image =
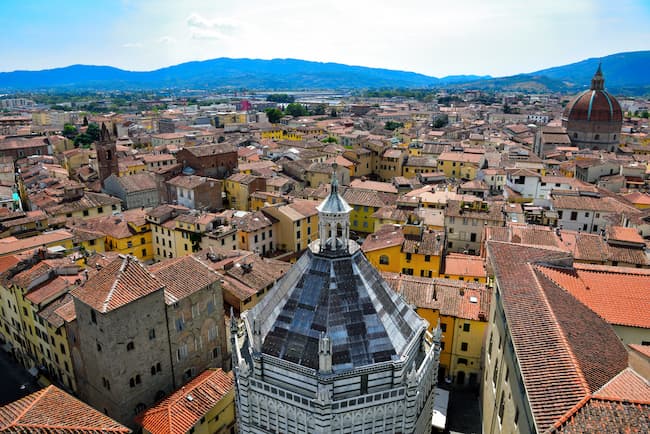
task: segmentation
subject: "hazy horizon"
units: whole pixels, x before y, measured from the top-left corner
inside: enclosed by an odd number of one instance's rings
[[[98,1],[92,2],[35,0],[27,2],[3,2],[0,6],[0,22],[7,36],[0,43],[3,54],[0,71],[53,69],[77,64],[111,66],[131,71],[149,71],[182,63],[222,57],[260,59],[286,58],[415,72],[436,77],[467,74],[501,76],[530,72],[622,52],[650,49],[650,1],[630,0],[616,3],[600,0],[549,1],[532,3],[510,0],[493,1],[463,0],[439,5],[417,0],[403,0],[397,8],[393,2],[360,0],[354,2],[281,0],[271,3],[254,0],[247,2],[192,0],[184,2],[145,0]]]

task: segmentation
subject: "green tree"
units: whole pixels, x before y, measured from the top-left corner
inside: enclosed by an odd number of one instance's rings
[[[65,123],[64,126],[62,133],[63,136],[69,139],[72,139],[78,135],[78,131],[76,127],[72,124],[68,123]]]
[[[270,123],[277,123],[281,119],[283,115],[282,111],[276,108],[269,108],[265,110],[265,112]]]
[[[101,133],[100,130],[99,126],[95,123],[90,123],[88,126],[85,134],[86,134],[90,137],[91,141],[98,141],[100,138]]]
[[[403,123],[399,122],[391,121],[387,121],[385,124],[384,129],[391,131],[393,131],[404,126]]]
[[[338,143],[338,140],[335,138],[337,137],[329,136],[321,141],[324,143]]]
[[[297,103],[290,103],[292,104],[288,104],[285,110],[285,113],[294,117],[306,116],[308,113],[307,109],[301,104]]]
[[[312,115],[325,115],[326,111],[326,105],[324,104],[318,104],[317,106],[313,108],[312,113]]]

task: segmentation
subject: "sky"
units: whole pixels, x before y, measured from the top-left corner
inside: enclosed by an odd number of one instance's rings
[[[438,77],[460,74],[503,76],[527,72],[620,52],[650,49],[650,0],[345,0],[56,0],[0,0],[0,71],[47,69],[75,64],[108,65],[130,70],[146,71],[189,61],[222,57],[270,59],[291,58],[411,71]]]

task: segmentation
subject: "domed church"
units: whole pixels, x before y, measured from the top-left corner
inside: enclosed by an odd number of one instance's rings
[[[566,107],[562,116],[562,125],[566,130],[573,145],[582,148],[611,151],[615,151],[619,143],[623,116],[620,105],[617,100],[604,89],[604,79],[600,64],[592,80],[590,89],[583,92],[571,100]]]
[[[232,322],[231,337],[236,386],[237,419],[241,433],[333,433],[356,432],[427,433],[431,431],[432,414],[440,351],[440,327],[433,337],[427,330],[428,325],[383,279],[362,253],[358,244],[349,238],[349,214],[352,209],[338,193],[338,182],[333,175],[330,194],[319,206],[319,236],[293,266],[255,307],[243,314],[244,334]]]

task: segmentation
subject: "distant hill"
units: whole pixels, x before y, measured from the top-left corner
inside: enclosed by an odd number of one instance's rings
[[[592,58],[570,64],[518,75],[457,83],[457,87],[466,88],[495,89],[501,90],[548,91],[570,92],[588,88],[599,63],[602,63],[602,70],[605,77],[606,88],[613,93],[632,94],[650,94],[650,51],[639,51],[635,52],[619,53],[599,58]]]
[[[195,88],[214,89],[237,88],[273,90],[383,88],[470,88],[502,90],[553,91],[572,91],[588,86],[600,60],[603,64],[607,88],[613,91],[619,90],[629,93],[644,93],[650,90],[650,51],[614,54],[600,59],[589,59],[572,64],[509,77],[494,78],[487,76],[462,75],[437,78],[411,72],[329,63],[313,62],[294,59],[277,59],[269,60],[221,58],[203,61],[190,62],[146,72],[128,71],[108,66],[71,65],[67,67],[37,71],[19,71],[0,73],[0,90],[9,91],[42,90],[50,89],[69,90],[75,89],[86,90],[182,88]]]

